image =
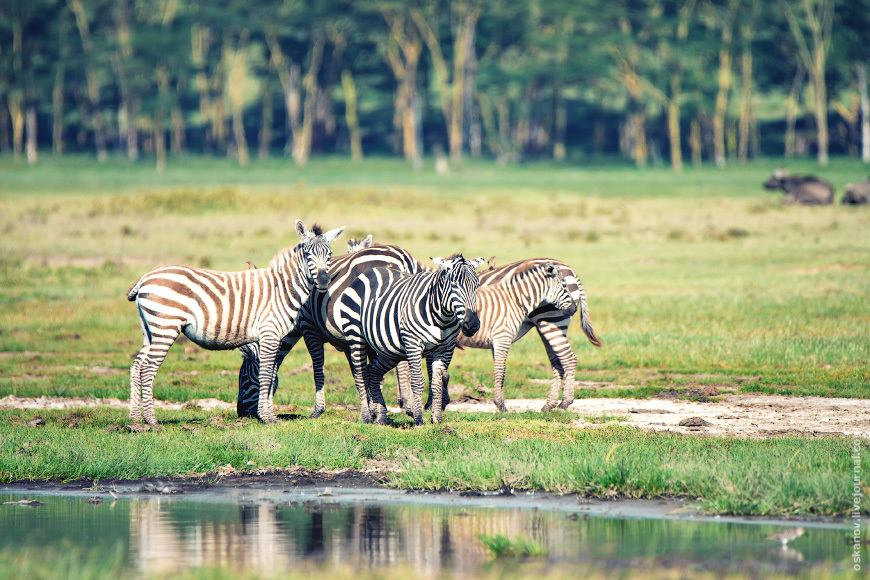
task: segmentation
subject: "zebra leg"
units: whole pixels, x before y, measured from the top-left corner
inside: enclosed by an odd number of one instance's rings
[[[571,347],[567,337],[567,328],[571,318],[554,322],[546,320],[539,321],[536,326],[543,342],[553,371],[553,380],[547,402],[541,411],[546,412],[558,406],[563,409],[567,409],[574,401],[574,379],[576,368],[576,356]],[[559,400],[560,388],[561,386],[561,403]]]
[[[409,366],[410,390],[411,398],[411,410],[413,414],[415,426],[419,427],[423,425],[423,415],[422,394],[424,381],[422,370],[422,355],[420,345],[408,345],[406,348],[407,361]]]
[[[363,369],[368,394],[375,416],[375,422],[382,425],[388,423],[387,410],[385,401],[382,392],[382,385],[385,374],[391,370],[395,365],[391,364],[385,359],[381,357],[377,357],[372,362]]]
[[[159,336],[154,335],[152,330],[152,343],[140,361],[139,371],[141,383],[142,396],[141,407],[142,416],[148,424],[154,427],[159,427],[154,409],[153,394],[153,381],[172,344],[180,333],[180,328],[165,328],[160,331],[166,333]]]
[[[433,397],[432,384],[433,371],[432,367],[433,363],[433,358],[431,354],[427,358],[427,370],[429,378],[429,391],[426,402],[424,406],[424,410],[431,410]],[[442,370],[442,390],[443,388],[442,410],[445,410],[450,401],[448,386],[449,382],[449,374]]]
[[[372,418],[369,406],[364,370],[366,359],[365,345],[353,341],[349,346],[346,356],[353,376],[355,385],[357,389],[360,402],[360,420],[364,423],[370,423]]]
[[[446,405],[444,394],[445,394],[447,381],[449,378],[447,371],[452,358],[453,348],[434,357],[431,367],[431,390],[433,391],[432,412],[432,423],[442,423],[442,412]]]
[[[492,349],[492,353],[494,364],[494,369],[493,373],[494,379],[494,403],[500,412],[507,412],[503,390],[505,374],[506,361],[511,345],[511,337],[504,337],[500,336],[493,338]]]
[[[129,419],[134,422],[142,422],[141,395],[142,386],[141,381],[141,369],[142,361],[147,355],[150,345],[145,344],[137,354],[130,368],[130,381],[131,387]]]
[[[315,387],[315,406],[310,418],[315,419],[321,416],[325,411],[325,397],[324,386],[325,382],[324,363],[324,345],[323,340],[311,335],[306,335],[305,342],[307,348],[312,362]]]
[[[239,417],[256,417],[259,398],[259,351],[257,343],[251,343],[238,348],[243,357],[242,364],[239,371],[239,390],[237,400],[237,413]]]
[[[275,413],[270,394],[276,373],[276,361],[280,338],[271,332],[265,332],[259,339],[259,378],[260,388],[258,401],[257,414],[261,421],[265,423],[278,423],[278,419]]]
[[[409,375],[410,371],[407,361],[400,361],[397,365],[396,370],[397,392],[397,402],[399,407],[404,410],[408,411],[410,408]]]

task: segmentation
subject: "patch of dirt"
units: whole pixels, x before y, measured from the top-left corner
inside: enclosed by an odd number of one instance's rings
[[[569,409],[579,416],[572,424],[579,428],[599,428],[604,425],[616,423],[654,432],[685,433],[758,438],[791,435],[818,436],[852,436],[870,433],[870,399],[857,399],[723,393],[706,388],[697,392],[697,401],[677,398],[676,393],[664,392],[652,399],[612,398],[576,399]],[[115,398],[106,399],[49,397],[27,398],[11,395],[0,399],[0,408],[39,409],[67,409],[103,406],[127,408],[129,403]],[[496,413],[496,408],[491,399],[456,393],[447,409],[451,411]],[[192,408],[234,410],[235,404],[211,398],[185,402],[154,401],[158,409]],[[539,411],[543,407],[544,399],[509,399],[505,401],[509,412]],[[623,419],[593,422],[585,420],[603,416]],[[278,408],[280,412],[297,410],[294,406]],[[355,408],[351,406],[331,405],[332,408]],[[69,423],[75,423],[74,414],[69,416]],[[390,407],[390,412],[399,412],[398,407]],[[718,395],[718,401],[705,398]]]
[[[655,432],[684,433],[759,438],[775,436],[854,436],[870,433],[870,399],[857,399],[748,394],[717,393],[720,399],[716,401],[684,400],[663,393],[660,397],[648,399],[612,398],[592,398],[575,400],[569,409],[580,416],[573,424],[579,428],[598,428],[604,425],[617,423]],[[539,411],[545,402],[540,399],[510,399],[505,402],[509,412]],[[447,411],[480,412],[497,412],[491,400],[483,404],[451,403]],[[593,424],[582,417],[618,416],[624,420]],[[714,394],[701,392],[707,396]]]

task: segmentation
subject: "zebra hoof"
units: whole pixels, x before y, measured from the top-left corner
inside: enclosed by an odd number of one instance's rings
[[[311,419],[316,419],[320,417],[324,412],[326,410],[322,409],[318,409],[316,407],[309,417]]]
[[[552,410],[556,407],[556,405],[548,402],[542,407],[541,412],[548,412]]]
[[[559,404],[559,408],[565,410],[569,409],[569,408],[573,402],[573,400],[569,401],[563,401]]]
[[[496,403],[496,406],[499,412],[503,413],[507,412],[507,408],[505,404],[503,403]]]

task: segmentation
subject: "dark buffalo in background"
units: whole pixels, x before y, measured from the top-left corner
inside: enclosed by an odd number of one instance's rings
[[[770,179],[764,183],[764,187],[771,190],[780,189],[787,193],[783,203],[809,205],[828,205],[833,203],[835,191],[833,185],[826,181],[812,175],[796,176],[790,176],[786,169],[776,169]]]
[[[862,205],[866,205],[870,204],[870,176],[862,182],[856,184],[850,183],[845,186],[845,194],[841,201],[842,204]]]

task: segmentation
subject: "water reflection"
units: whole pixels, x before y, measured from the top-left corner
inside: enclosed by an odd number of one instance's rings
[[[548,550],[548,563],[577,563],[624,568],[683,568],[796,573],[814,570],[843,571],[851,569],[851,548],[841,530],[806,527],[806,533],[785,547],[764,537],[781,530],[782,526],[644,519],[586,518],[565,511],[388,503],[340,503],[326,499],[277,501],[273,498],[240,503],[197,499],[150,497],[87,504],[84,497],[46,496],[41,507],[0,506],[0,550],[73,547],[120,546],[125,567],[155,573],[206,566],[222,566],[266,572],[297,569],[301,563],[360,570],[402,566],[428,575],[451,574],[474,577],[492,557],[479,540],[479,534],[530,538]],[[18,500],[20,496],[0,495],[2,501]]]

